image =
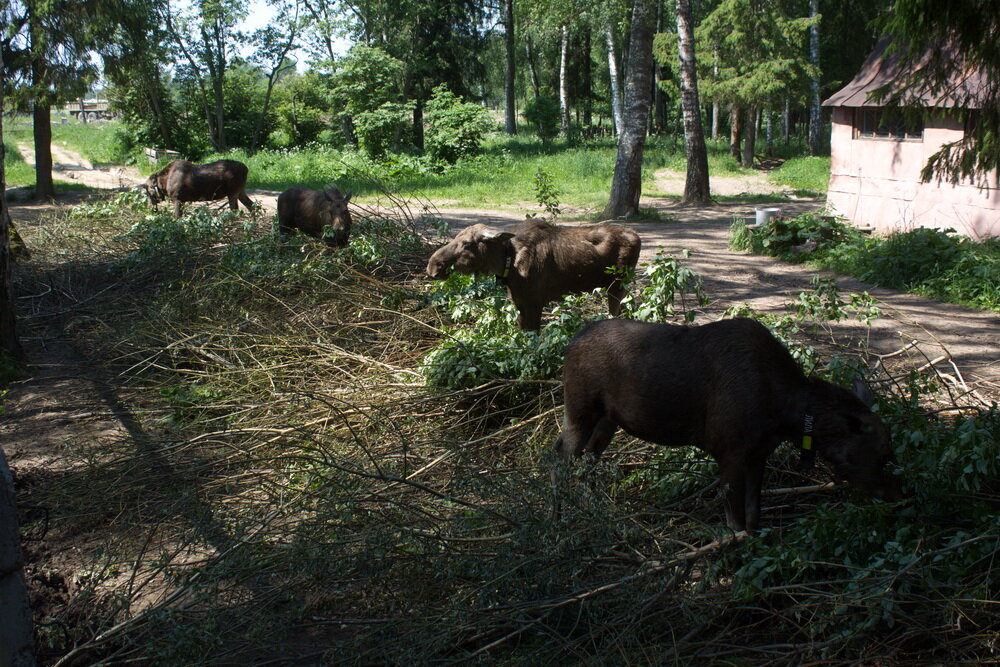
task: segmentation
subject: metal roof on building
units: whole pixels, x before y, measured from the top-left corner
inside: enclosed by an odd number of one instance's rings
[[[888,105],[885,101],[877,102],[871,99],[871,93],[886,86],[890,86],[890,93],[900,96],[899,104],[906,106],[949,108],[957,107],[968,108],[981,108],[978,92],[986,90],[986,78],[977,71],[957,66],[953,84],[948,90],[934,91],[923,88],[904,90],[901,85],[896,91],[891,88],[892,84],[901,84],[911,74],[926,64],[927,56],[916,62],[904,59],[903,49],[886,53],[892,37],[883,37],[878,42],[856,76],[846,86],[823,102],[823,106],[858,107],[879,107]]]

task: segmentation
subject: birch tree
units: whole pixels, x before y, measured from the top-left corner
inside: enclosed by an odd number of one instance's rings
[[[623,109],[622,128],[618,138],[618,148],[609,201],[603,213],[605,218],[619,218],[633,216],[638,212],[642,180],[642,162],[651,104],[652,55],[655,14],[655,0],[635,0],[633,10],[628,53],[628,74],[626,80]]]
[[[514,0],[504,0],[503,10],[504,14],[505,73],[504,84],[505,112],[505,133],[516,136],[517,130],[516,87],[516,57],[514,6]]]
[[[680,63],[680,78],[681,100],[685,138],[685,148],[687,163],[685,186],[682,203],[705,204],[710,203],[710,188],[707,152],[701,120],[700,105],[698,94],[697,67],[694,39],[694,30],[690,0],[676,0],[676,16],[678,39],[678,52]]]

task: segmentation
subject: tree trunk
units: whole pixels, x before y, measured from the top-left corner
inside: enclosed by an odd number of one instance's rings
[[[757,131],[757,107],[753,105],[747,109],[747,122],[745,128],[745,133],[741,164],[744,168],[752,168],[754,165],[753,160],[754,156]]]
[[[592,124],[592,113],[593,83],[591,51],[592,47],[592,36],[590,24],[584,26],[583,42],[584,40],[583,51],[584,54],[582,76],[582,87],[584,96],[583,105],[583,125],[589,128]]]
[[[770,109],[766,109],[764,112],[766,147],[765,151],[767,156],[769,157],[773,155],[773,113]]]
[[[605,31],[609,68],[612,113],[616,135],[620,136],[623,130],[623,114],[621,94],[621,81],[615,45],[615,31],[612,23],[609,19],[605,26]]]
[[[52,169],[53,163],[51,149],[51,110],[48,101],[40,98],[35,100],[33,107],[33,132],[35,155],[35,172],[36,176],[35,197],[41,199],[51,199],[55,197]]]
[[[424,147],[423,109],[424,103],[421,99],[414,100],[413,115],[413,139],[414,145],[418,150],[423,151]]]
[[[653,117],[651,123],[651,133],[659,134],[664,132],[666,111],[665,104],[665,97],[659,84],[661,69],[659,65],[654,58],[653,67],[652,81]],[[656,33],[663,32],[663,2],[657,2],[656,7]]]
[[[570,122],[569,107],[568,76],[568,65],[569,33],[568,24],[561,25],[559,83],[560,124],[561,132],[564,136],[568,134]]]
[[[712,107],[712,118],[711,137],[714,141],[718,138],[718,134],[720,122],[720,105],[718,101],[714,99]],[[713,76],[713,81],[717,81],[718,77],[718,57],[717,53],[714,53]]]
[[[707,204],[711,202],[707,152],[701,118],[697,84],[696,60],[691,7],[691,0],[676,0],[676,15],[680,69],[680,82],[687,165],[685,188],[682,203]]]
[[[636,0],[633,11],[628,54],[628,66],[622,124],[610,197],[603,214],[607,218],[629,217],[638,213],[642,179],[642,160],[651,102],[652,46],[654,31],[655,9],[652,4],[653,0]]]
[[[782,113],[782,136],[784,145],[788,146],[790,131],[790,99],[786,95],[784,102]]]
[[[535,99],[541,96],[541,90],[533,53],[532,42],[530,35],[525,35],[525,42],[526,58]]]
[[[505,133],[512,135],[517,135],[517,119],[515,83],[516,74],[515,55],[515,41],[514,0],[504,0],[505,47],[506,55],[505,82]]]
[[[821,148],[821,139],[822,121],[820,101],[820,80],[818,72],[810,81],[810,93],[808,152],[811,156],[819,153]],[[809,31],[810,61],[818,70],[820,63],[819,27],[818,23],[819,5],[818,0],[810,0],[810,16],[815,20]]]
[[[11,222],[5,199],[5,148],[3,140],[3,130],[4,94],[6,83],[6,70],[4,65],[2,48],[0,48],[0,350],[14,358],[21,358],[22,352],[16,332],[15,304],[11,290],[11,269],[10,238]],[[0,645],[7,638],[0,636]]]
[[[737,160],[741,160],[741,147],[743,131],[742,115],[742,111],[738,106],[732,105],[730,108],[730,152],[733,158]]]

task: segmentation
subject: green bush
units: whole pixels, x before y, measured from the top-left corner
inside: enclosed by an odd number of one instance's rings
[[[793,219],[773,219],[758,229],[748,229],[743,220],[735,219],[730,230],[730,247],[737,250],[770,255],[789,261],[805,261],[890,288],[916,292],[931,297],[993,310],[1000,310],[1000,240],[990,239],[980,242],[954,234],[952,230],[919,228],[882,237],[868,236],[830,217],[819,214],[806,214]],[[818,244],[814,252],[797,254],[792,249],[808,241]]]
[[[374,109],[361,112],[354,116],[355,130],[359,144],[370,156],[378,158],[384,157],[391,148],[398,148],[402,134],[412,113],[412,106],[408,103],[398,103],[388,102]]]
[[[474,155],[480,152],[483,136],[494,124],[487,111],[482,107],[476,104],[465,102],[442,85],[434,89],[431,99],[427,102],[425,118],[427,129],[425,137],[427,149],[433,158],[453,163],[460,158]]]
[[[543,95],[535,97],[526,104],[523,113],[525,120],[534,126],[536,134],[542,141],[546,142],[558,135],[560,127],[560,112],[558,100],[550,96]]]

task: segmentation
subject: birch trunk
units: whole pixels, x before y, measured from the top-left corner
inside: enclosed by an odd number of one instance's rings
[[[820,101],[820,84],[819,73],[810,80],[811,99],[810,97],[808,150],[811,156],[819,153],[821,146],[821,139],[822,121]],[[810,0],[810,17],[815,20],[809,30],[810,61],[818,70],[820,63],[819,26],[818,22],[819,8],[819,0]]]
[[[618,148],[609,201],[603,213],[605,218],[619,218],[632,216],[638,213],[642,179],[642,160],[651,103],[652,46],[654,30],[655,9],[651,0],[635,0],[628,53],[628,69],[621,131],[618,140]]]
[[[605,35],[608,55],[612,113],[616,135],[622,135],[623,115],[621,93],[621,83],[620,72],[616,55],[615,32],[613,23],[609,20],[605,26]]]
[[[697,84],[696,59],[693,30],[691,0],[677,0],[676,7],[681,96],[687,164],[685,187],[682,203],[707,204],[711,202],[707,152],[701,118]]]
[[[568,134],[570,122],[569,107],[568,76],[568,63],[569,33],[568,24],[561,25],[559,81],[560,124],[561,132],[564,136]]]
[[[515,90],[515,32],[513,0],[504,0],[505,47],[506,57],[505,80],[505,133],[516,136],[517,130],[517,118]]]

